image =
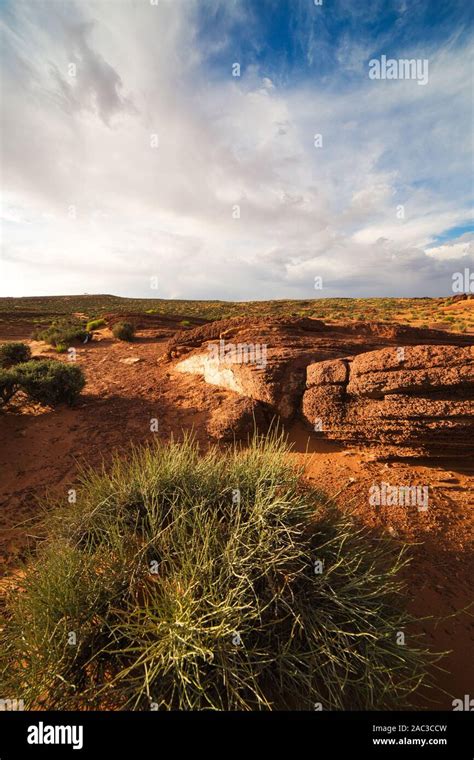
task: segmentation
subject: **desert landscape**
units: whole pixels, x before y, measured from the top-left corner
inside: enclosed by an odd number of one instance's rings
[[[315,301],[232,303],[142,301],[102,296],[0,299],[0,343],[28,345],[33,363],[51,360],[81,368],[86,385],[71,405],[36,403],[20,390],[0,410],[0,487],[2,598],[22,592],[26,563],[35,556],[44,538],[39,527],[47,512],[66,502],[85,465],[97,470],[109,466],[115,455],[127,461],[132,445],[178,442],[192,433],[202,453],[215,445],[224,452],[236,445],[247,448],[256,432],[268,436],[276,426],[288,437],[288,463],[302,469],[302,480],[325,493],[339,512],[365,528],[375,544],[381,536],[396,546],[407,545],[412,562],[401,570],[406,582],[408,608],[418,620],[406,636],[418,634],[429,651],[445,653],[431,691],[415,690],[412,705],[419,709],[451,710],[454,697],[469,693],[470,672],[467,666],[474,654],[474,628],[472,620],[474,433],[474,298],[466,296],[435,299],[323,299]],[[50,332],[80,327],[87,337],[63,339]],[[133,330],[126,340],[114,337],[125,322]],[[407,488],[405,501],[397,496]]]
[[[473,760],[470,738],[474,708],[474,230],[472,219],[472,3],[455,0],[4,0],[0,4],[1,169],[0,250],[0,760],[77,752],[80,757],[186,750],[208,754],[215,746],[268,755],[291,741],[291,751],[382,757],[403,754]]]

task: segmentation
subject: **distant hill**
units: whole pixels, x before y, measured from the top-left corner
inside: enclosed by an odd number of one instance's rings
[[[77,313],[83,314],[88,318],[94,318],[106,313],[128,313],[132,312],[197,317],[212,320],[240,316],[258,317],[269,316],[305,316],[330,321],[392,321],[426,327],[439,327],[465,332],[474,332],[474,299],[455,296],[447,298],[329,298],[238,302],[148,298],[129,298],[106,294],[82,294],[84,295],[42,296],[15,298],[0,298],[0,319],[7,320],[14,318],[37,318],[42,322],[54,317]]]

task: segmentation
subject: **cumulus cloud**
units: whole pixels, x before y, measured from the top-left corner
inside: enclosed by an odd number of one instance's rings
[[[9,6],[3,20],[5,40],[2,166],[4,173],[2,295],[71,292],[114,292],[122,295],[237,299],[350,295],[437,295],[450,292],[452,271],[473,261],[472,246],[460,239],[437,245],[438,239],[447,230],[465,225],[470,213],[466,200],[469,183],[469,82],[466,73],[466,50],[451,45],[430,57],[430,84],[423,88],[413,81],[370,81],[363,65],[365,48],[345,38],[337,54],[343,71],[352,73],[351,87],[344,86],[344,74],[322,82],[303,78],[282,82],[255,60],[241,62],[241,77],[233,77],[232,23],[246,17],[241,2],[225,3],[225,21],[230,33],[214,40],[212,50],[199,36],[198,0],[181,3],[161,0],[156,7],[143,0],[65,2],[57,5],[40,1]],[[216,70],[209,58],[217,52],[229,61]],[[223,4],[208,1],[210,19]],[[324,290],[314,291],[314,277],[323,277]],[[158,277],[159,291],[150,290],[151,277]],[[321,135],[322,145],[317,148],[314,135]]]

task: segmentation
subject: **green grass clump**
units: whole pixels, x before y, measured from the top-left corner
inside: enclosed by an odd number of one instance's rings
[[[96,330],[106,326],[106,323],[104,319],[101,318],[99,319],[90,320],[86,326],[86,330],[90,332],[94,330]]]
[[[15,373],[19,386],[28,396],[31,400],[39,403],[53,406],[64,402],[70,405],[74,402],[85,384],[83,372],[79,367],[53,360],[43,360],[39,361],[32,361],[16,366]]]
[[[265,440],[257,437],[248,448],[200,454],[193,440],[132,450],[127,462],[116,458],[110,470],[84,471],[75,504],[55,507],[44,526],[45,537],[18,590],[7,597],[7,621],[0,638],[4,656],[3,693],[21,694],[27,708],[72,709],[98,708],[222,710],[311,709],[320,701],[325,709],[355,709],[407,705],[409,695],[425,677],[428,656],[409,638],[405,646],[397,646],[396,635],[408,625],[403,588],[397,575],[405,560],[384,541],[374,542],[346,516],[334,510],[321,493],[302,484],[301,473],[290,467],[286,443],[274,433]],[[324,572],[314,572],[319,561]]]
[[[13,342],[9,343],[0,344],[0,367],[6,368],[27,361],[31,358],[31,352],[29,346],[20,342]]]
[[[117,322],[112,329],[113,336],[118,339],[124,341],[132,341],[135,333],[135,330],[132,324],[127,322]]]

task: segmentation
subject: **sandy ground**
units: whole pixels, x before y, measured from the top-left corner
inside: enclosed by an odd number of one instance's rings
[[[86,374],[87,384],[75,407],[52,410],[18,403],[0,415],[0,570],[3,576],[0,590],[14,582],[15,572],[35,539],[31,519],[39,514],[38,500],[48,494],[66,499],[68,489],[73,487],[80,463],[96,464],[116,450],[125,451],[131,443],[149,442],[154,436],[179,438],[184,430],[194,429],[200,443],[207,445],[206,422],[212,409],[230,395],[229,391],[205,384],[201,378],[177,373],[163,359],[165,340],[156,341],[156,331],[142,331],[132,345],[113,340],[107,330],[102,330],[91,343],[77,349],[77,361]],[[451,698],[473,693],[474,626],[468,614],[456,614],[472,601],[473,553],[474,462],[462,461],[376,461],[373,451],[350,449],[311,438],[311,433],[298,423],[288,431],[296,461],[304,465],[308,479],[333,497],[341,509],[348,509],[374,532],[389,532],[395,539],[412,544],[413,561],[406,575],[413,598],[411,609],[419,615],[442,617],[440,622],[427,621],[421,625],[429,645],[438,650],[453,650],[443,663],[447,671],[437,681],[449,694],[438,698],[432,707],[451,710]],[[416,507],[372,507],[367,499],[370,485],[384,481],[394,485],[428,485],[430,498],[428,512],[419,512]],[[61,358],[42,343],[31,342],[33,354]],[[150,420],[158,419],[159,433],[150,432]],[[419,706],[429,706],[420,696]],[[0,334],[0,340],[14,337]]]

